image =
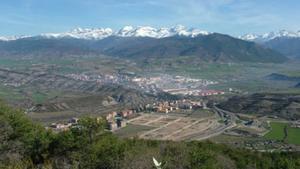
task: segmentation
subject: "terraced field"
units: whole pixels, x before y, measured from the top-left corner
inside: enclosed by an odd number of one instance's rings
[[[133,119],[128,121],[129,125],[140,126],[151,128],[150,130],[146,130],[137,134],[137,136],[144,139],[167,140],[175,140],[175,141],[192,139],[199,135],[205,135],[209,130],[223,126],[223,124],[218,123],[218,118],[212,115],[207,117],[198,118],[193,116],[169,114],[168,115],[162,114],[145,114]],[[123,128],[120,132],[122,133]]]

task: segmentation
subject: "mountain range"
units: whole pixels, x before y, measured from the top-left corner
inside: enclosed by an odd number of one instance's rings
[[[277,38],[300,38],[300,31],[295,32],[293,31],[281,30],[277,32],[272,32],[261,34],[246,34],[242,36],[239,36],[240,39],[251,41],[260,42],[265,42],[276,39]]]
[[[51,39],[68,38],[72,38],[90,40],[100,40],[111,36],[124,37],[143,37],[158,38],[162,38],[174,36],[180,36],[195,37],[201,35],[206,35],[210,34],[210,32],[199,30],[200,29],[190,28],[188,29],[181,25],[177,25],[177,26],[169,28],[155,28],[147,26],[140,26],[136,27],[130,26],[126,26],[119,30],[114,31],[110,28],[77,28],[72,30],[68,32],[58,33],[46,33],[35,36],[20,36],[4,37],[0,37],[0,40],[4,41],[8,41],[21,39],[31,37],[37,37]]]
[[[130,26],[126,26],[120,29],[115,31],[110,28],[77,28],[67,32],[57,33],[45,33],[34,36],[20,35],[22,36],[7,36],[9,37],[0,36],[0,41],[8,41],[34,37],[46,38],[50,39],[67,38],[71,38],[91,40],[100,40],[111,36],[124,37],[143,37],[158,38],[162,38],[174,36],[179,36],[196,37],[200,35],[208,35],[214,33],[194,28],[187,28],[182,25],[178,25],[170,28],[164,27],[160,28],[156,28],[148,26],[136,26],[138,27]],[[277,38],[300,38],[300,30],[296,31],[280,30],[280,31],[261,34],[255,34],[251,33],[236,37],[247,41],[252,41],[261,43],[276,39]]]
[[[116,57],[146,60],[150,58],[158,59],[185,56],[190,56],[195,57],[197,61],[222,62],[263,62],[280,63],[288,60],[284,55],[277,52],[262,44],[247,41],[227,35],[199,30],[200,29],[188,29],[180,25],[175,27],[169,28],[136,27],[128,26],[116,31],[109,28],[87,29],[78,28],[69,32],[61,33],[48,33],[35,36],[28,36],[0,38],[0,53],[2,57],[58,57],[81,56],[104,55]]]
[[[300,31],[294,32],[292,31],[283,30],[276,32],[272,32],[259,35],[257,34],[247,34],[238,38],[245,40],[255,42],[277,51],[286,56],[293,59],[300,59]]]

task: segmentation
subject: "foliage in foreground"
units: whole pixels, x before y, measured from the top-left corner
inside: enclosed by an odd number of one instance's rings
[[[238,149],[233,149],[223,145],[219,145],[208,142],[182,142],[160,141],[154,141],[134,139],[120,139],[108,132],[104,130],[105,125],[105,121],[98,120],[87,117],[81,120],[79,126],[68,131],[59,133],[53,133],[52,131],[46,130],[41,126],[28,120],[22,112],[10,108],[0,103],[0,168],[14,168],[18,169],[29,168],[47,168],[60,169],[67,168],[102,169],[115,169],[119,168],[130,169],[148,169],[155,168],[152,161],[152,156],[162,162],[162,168],[167,169],[215,169],[224,168],[233,169],[237,168],[242,169],[269,169],[292,169],[300,167],[300,153],[261,153]]]

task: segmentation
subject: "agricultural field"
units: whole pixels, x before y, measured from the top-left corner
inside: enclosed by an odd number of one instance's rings
[[[116,130],[115,134],[120,137],[125,137],[127,138],[136,137],[140,134],[138,133],[146,132],[150,130],[154,129],[154,127],[142,125],[128,124],[128,125],[120,130]]]
[[[263,137],[267,139],[274,140],[285,141],[290,144],[295,144],[300,145],[300,129],[298,128],[296,128],[290,127],[288,123],[270,122],[271,129],[272,130]]]
[[[115,132],[122,137],[128,137],[137,136],[144,139],[165,140],[173,140],[177,141],[190,139],[193,140],[201,136],[209,137],[211,135],[210,130],[214,131],[214,130],[218,131],[218,129],[224,127],[223,125],[217,122],[218,119],[212,114],[209,115],[207,114],[203,116],[193,116],[189,114],[181,114],[175,113],[173,114],[171,113],[167,115],[165,114],[144,114],[136,118],[132,119],[127,122],[129,125]]]
[[[296,128],[288,127],[288,131],[287,142],[293,144],[300,145],[300,128]]]
[[[264,136],[266,139],[277,140],[283,140],[285,138],[285,134],[284,131],[286,126],[287,128],[287,124],[285,123],[272,122],[270,123],[271,131]]]

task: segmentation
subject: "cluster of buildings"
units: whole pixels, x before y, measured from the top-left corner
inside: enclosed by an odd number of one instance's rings
[[[183,88],[179,89],[165,89],[164,91],[174,95],[183,95],[200,96],[207,96],[222,95],[226,93],[222,91],[213,90],[209,90],[195,89],[194,89]]]
[[[291,126],[292,127],[296,128],[300,128],[300,120],[293,122]]]
[[[161,77],[148,77],[150,78],[142,77],[134,77],[136,78],[132,78],[132,82],[139,83],[139,84],[144,83],[142,84],[146,84],[150,85],[148,84],[153,84],[161,80]]]
[[[132,80],[131,81],[138,84],[139,85],[146,85],[157,84],[159,87],[164,88],[168,88],[169,85],[175,85],[178,87],[185,87],[190,85],[193,86],[206,86],[214,84],[217,84],[218,82],[208,80],[204,79],[197,79],[180,76],[160,75],[162,76],[156,77],[138,77],[132,78]]]
[[[70,74],[66,75],[66,76],[75,80],[84,81],[88,81],[100,83],[118,83],[130,81],[130,78],[127,76],[119,74],[103,74],[105,75],[99,74],[90,74],[82,73],[80,74]]]
[[[218,95],[222,95],[226,93],[222,91],[212,90],[202,90],[204,91],[200,91],[199,94],[201,96],[209,96]]]
[[[200,79],[190,78],[182,76],[175,76],[174,79],[175,82],[180,83],[196,83],[200,84],[199,83],[204,86],[213,85],[213,84],[217,84],[218,82],[213,81],[204,79]]]
[[[109,130],[114,131],[118,129],[126,126],[127,122],[128,119],[132,117],[133,117],[134,110],[122,110],[124,111],[116,112],[112,112],[106,115],[106,119],[108,123],[108,126]]]
[[[82,81],[87,81],[96,82],[100,84],[103,83],[111,83],[118,84],[127,85],[133,88],[141,89],[146,92],[151,93],[157,93],[161,91],[167,92],[171,94],[178,95],[204,96],[221,95],[225,93],[221,91],[211,90],[202,90],[209,85],[217,84],[218,82],[208,80],[204,79],[198,79],[190,78],[182,76],[173,76],[165,74],[159,76],[153,77],[138,77],[131,75],[117,73],[109,74],[94,74],[82,73],[80,74],[68,74],[67,77],[77,80]]]
[[[211,90],[202,90],[209,85],[217,84],[218,82],[208,80],[204,79],[197,79],[180,76],[160,75],[162,76],[156,77],[138,77],[132,78],[132,82],[136,84],[139,88],[144,89],[148,91],[155,91],[159,89],[174,95],[183,95],[200,96],[204,96],[221,95],[225,93],[223,91]]]
[[[90,80],[89,76],[88,76],[84,74],[69,74],[66,76],[76,80],[85,81],[89,81]]]
[[[192,89],[184,88],[181,88],[177,89],[166,89],[162,91],[175,95],[194,95],[192,96],[198,95],[199,92],[201,92],[201,89]]]
[[[202,108],[202,109],[206,109],[206,103],[202,101],[194,101],[183,99],[184,100],[171,101],[167,101],[155,103],[151,105],[149,103],[146,107],[147,110],[157,112],[163,113],[167,113],[178,110],[190,110]]]
[[[16,82],[12,82],[10,83],[4,83],[4,86],[19,87],[23,84],[21,83]]]
[[[57,132],[66,131],[70,129],[70,127],[75,126],[78,124],[79,119],[77,118],[73,118],[68,121],[69,122],[63,123],[53,123],[48,127],[45,128],[48,129],[52,129],[52,130]]]
[[[111,112],[106,115],[105,118],[107,121],[109,130],[113,131],[126,126],[127,122],[127,120],[133,117],[135,111],[133,110],[123,110],[125,111],[115,112]],[[73,127],[77,126],[78,124],[79,119],[77,118],[73,118],[68,121],[69,122],[61,123],[53,123],[49,126],[45,128],[48,129],[52,129],[52,130],[57,132],[66,131]],[[100,119],[103,117],[100,117],[96,119]]]

